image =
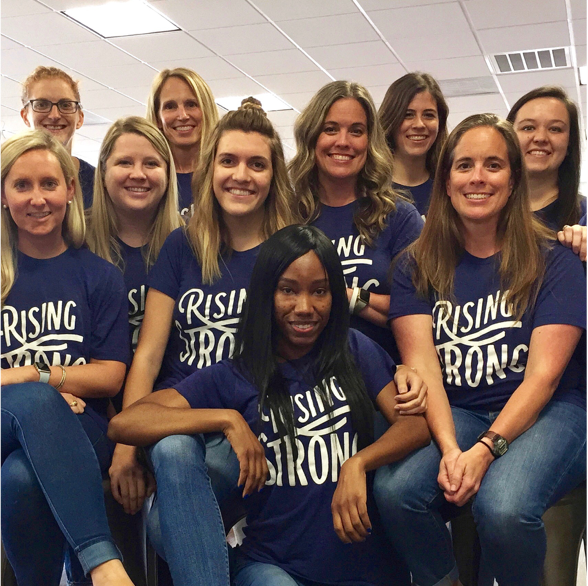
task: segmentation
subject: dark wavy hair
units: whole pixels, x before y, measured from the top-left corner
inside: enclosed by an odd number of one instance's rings
[[[346,286],[339,257],[332,243],[318,228],[311,226],[291,225],[280,230],[270,237],[261,247],[252,275],[247,300],[236,335],[236,351],[233,359],[240,370],[259,390],[259,414],[269,411],[273,414],[280,438],[289,437],[292,449],[296,455],[294,412],[290,395],[279,368],[277,349],[280,333],[274,317],[274,294],[280,277],[291,263],[311,251],[315,253],[321,262],[327,275],[332,298],[330,317],[313,350],[312,379],[310,383],[317,387],[324,404],[330,405],[330,393],[325,383],[334,376],[344,392],[350,408],[352,422],[359,435],[359,450],[373,441],[373,406],[366,389],[363,379],[350,351],[348,342],[349,314]]]
[[[507,116],[507,120],[514,125],[519,110],[527,103],[532,100],[542,98],[554,98],[560,100],[566,108],[569,116],[569,140],[567,153],[558,170],[558,229],[562,229],[565,224],[577,224],[581,216],[579,189],[581,156],[579,117],[577,106],[569,97],[563,88],[556,86],[542,86],[527,93],[516,101]]]

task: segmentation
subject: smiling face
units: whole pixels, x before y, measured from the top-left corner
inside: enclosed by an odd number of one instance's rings
[[[148,139],[143,136],[133,133],[127,133],[121,135],[116,141],[109,157],[106,162],[104,185],[117,213],[126,215],[130,212],[144,214],[154,214],[167,188],[167,166],[164,160]]]
[[[464,224],[479,223],[490,223],[496,228],[500,212],[504,208],[512,191],[511,171],[506,142],[498,130],[487,126],[481,126],[466,131],[455,147],[453,161],[446,187],[453,206]]]
[[[546,97],[531,100],[522,106],[517,113],[514,123],[514,128],[517,133],[528,172],[530,176],[537,175],[556,175],[559,168],[566,156],[570,137],[569,122],[569,115],[565,104],[557,98]]]
[[[273,176],[271,152],[268,139],[257,132],[246,133],[239,130],[231,130],[223,133],[219,141],[214,162],[213,181],[213,191],[225,218],[232,217],[247,217],[258,216],[262,219],[264,212],[263,207],[269,193]]]
[[[274,295],[274,319],[279,330],[278,355],[287,360],[293,360],[302,357],[311,350],[328,322],[332,303],[332,298],[327,275],[323,265],[314,251],[310,251],[291,263],[280,277]]]
[[[315,151],[316,163],[318,171],[319,182],[331,181],[350,180],[356,181],[366,162],[368,146],[368,126],[366,113],[360,103],[355,98],[342,98],[333,103],[326,116],[321,133],[318,138]]]
[[[70,153],[74,132],[82,126],[84,118],[83,112],[79,109],[75,114],[62,114],[56,105],[48,113],[42,113],[34,112],[30,104],[21,110],[21,116],[27,126],[46,131],[53,135]],[[69,100],[78,101],[71,86],[65,80],[56,77],[42,79],[32,84],[29,90],[28,100],[45,99],[55,103],[61,100]]]
[[[416,94],[408,106],[404,120],[394,136],[394,152],[396,156],[405,157],[425,157],[437,138],[439,127],[439,121],[436,101],[427,90]]]
[[[190,147],[199,144],[201,137],[203,116],[196,97],[189,85],[182,79],[172,76],[167,79],[161,90],[159,98],[158,125],[172,146],[181,147]]]
[[[51,255],[61,252],[65,247],[62,235],[62,227],[68,203],[74,196],[74,182],[67,183],[58,159],[48,150],[35,149],[25,153],[16,160],[5,179],[2,191],[2,204],[7,206],[11,216],[17,226],[19,250],[32,256],[36,256],[36,251],[43,249],[45,253]]]

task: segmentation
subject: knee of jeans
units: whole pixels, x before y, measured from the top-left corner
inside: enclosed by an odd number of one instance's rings
[[[382,514],[387,517],[396,511],[408,506],[412,508],[418,505],[418,495],[413,482],[396,466],[391,465],[379,468],[375,475],[373,492],[378,508]]]
[[[2,517],[7,518],[12,512],[19,517],[20,522],[29,522],[26,520],[34,519],[41,505],[46,505],[46,500],[30,463],[23,450],[15,450],[6,458],[1,470]]]
[[[201,435],[196,435],[192,436],[186,435],[174,435],[164,438],[149,448],[149,455],[154,467],[156,470],[161,466],[178,466],[183,467],[188,460],[192,466],[195,460],[204,464],[206,451],[204,441]]]
[[[4,387],[2,391],[2,407],[10,412],[17,414],[26,413],[29,409],[37,413],[43,413],[55,403],[57,399],[63,401],[58,391],[49,384],[37,382],[31,382],[29,383],[21,383]]]

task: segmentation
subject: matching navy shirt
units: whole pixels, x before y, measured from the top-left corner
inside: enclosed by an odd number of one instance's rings
[[[83,160],[78,158],[79,164],[79,170],[78,177],[83,197],[84,209],[88,209],[92,206],[93,198],[95,167]]]
[[[559,218],[560,208],[559,203],[561,202],[557,199],[543,208],[534,212],[547,226],[557,232],[564,227],[560,225]],[[581,215],[583,218],[587,212],[587,202],[586,197],[579,195]],[[584,225],[581,220],[579,221],[580,225]]]
[[[192,181],[193,172],[185,173],[181,173],[177,172],[177,184],[178,190],[179,210],[182,217],[186,220],[191,215],[193,202],[191,182]]]
[[[415,206],[423,218],[427,215],[434,179],[431,176],[427,181],[422,184],[415,186],[407,186],[397,183],[393,183],[393,188],[402,193],[407,193],[414,202]]]
[[[495,411],[502,409],[512,394],[523,381],[532,331],[537,327],[549,324],[567,324],[586,329],[586,279],[581,261],[572,251],[556,243],[546,254],[546,271],[535,305],[518,320],[511,313],[503,300],[499,273],[500,253],[485,259],[474,257],[465,251],[455,271],[453,301],[441,301],[433,297],[426,300],[418,297],[412,281],[413,263],[404,258],[395,267],[391,292],[390,319],[412,314],[427,314],[433,317],[433,338],[442,368],[445,389],[452,405],[472,409]],[[575,353],[567,367],[552,399],[567,401],[586,408],[586,369]]]
[[[2,368],[18,367],[32,364],[42,358],[50,365],[72,365],[87,364],[91,358],[129,363],[127,304],[123,276],[118,268],[86,249],[69,248],[55,258],[36,259],[18,252],[17,278],[1,310]],[[85,399],[86,403],[105,418],[108,399]]]
[[[229,359],[208,368],[198,371],[173,387],[189,401],[191,408],[238,409],[253,430],[259,431],[259,439],[265,450],[270,473],[264,490],[251,498],[242,552],[255,560],[279,566],[291,575],[323,584],[349,584],[370,586],[396,584],[403,571],[403,565],[396,558],[380,527],[374,504],[371,500],[367,504],[374,531],[363,543],[343,544],[334,532],[330,507],[342,464],[357,452],[358,436],[352,425],[349,406],[345,394],[335,379],[317,382],[312,375],[312,352],[301,359],[283,363],[280,367],[292,400],[297,435],[296,440],[298,455],[295,462],[288,442],[280,438],[274,423],[267,413],[262,414],[259,427],[258,391]],[[369,396],[374,401],[382,389],[393,380],[394,364],[388,355],[371,340],[359,332],[350,329],[349,344],[352,354],[365,382]],[[325,405],[316,390],[317,383],[329,388],[332,404]],[[406,574],[402,583],[410,583]]]
[[[354,222],[354,215],[358,206],[358,201],[339,207],[332,207],[322,204],[320,215],[312,224],[321,229],[334,244],[341,260],[346,281],[348,287],[361,287],[375,293],[387,295],[390,293],[389,284],[389,273],[391,261],[420,235],[423,225],[423,221],[415,207],[406,201],[399,199],[396,203],[396,210],[387,217],[387,225],[374,241],[373,248],[365,245]],[[361,331],[382,346],[394,359],[398,360],[398,352],[389,328],[380,327],[358,316],[351,316],[351,327]]]
[[[230,357],[234,349],[236,330],[245,301],[252,271],[260,246],[244,252],[233,252],[219,258],[221,278],[210,285],[203,283],[201,268],[188,241],[184,228],[178,228],[168,236],[149,275],[148,286],[159,291],[175,301],[171,331],[159,376],[154,390],[170,387],[197,370]]]

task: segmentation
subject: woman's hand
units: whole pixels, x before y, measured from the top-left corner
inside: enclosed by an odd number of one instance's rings
[[[566,225],[557,235],[560,243],[565,246],[572,249],[573,252],[578,255],[583,262],[586,262],[587,256],[587,226],[576,225],[572,226]]]
[[[121,504],[127,514],[135,514],[140,510],[145,499],[152,495],[156,488],[155,480],[150,472],[145,469],[137,460],[136,455],[137,448],[123,444],[116,444],[111,465],[109,471],[111,482],[111,490],[115,500]]]
[[[238,488],[244,485],[243,498],[263,489],[269,473],[264,449],[256,436],[252,431],[248,424],[239,412],[231,410],[228,424],[223,428],[223,432],[229,441],[239,461],[240,467],[240,474],[238,482]]]
[[[397,402],[395,409],[402,415],[412,415],[424,413],[427,409],[427,385],[417,373],[416,369],[403,365],[398,365],[394,379],[398,392],[395,398]]]
[[[454,494],[460,487],[462,478],[458,471],[457,476],[455,473],[455,466],[457,459],[463,454],[457,444],[455,447],[444,452],[440,464],[438,479],[439,487],[447,494]]]
[[[340,470],[338,483],[333,497],[331,507],[334,529],[340,540],[345,543],[360,542],[365,540],[371,531],[371,523],[368,515],[367,504],[366,474],[365,469],[360,459],[354,457],[347,460],[342,466]]]
[[[453,473],[453,478],[461,478],[461,482],[459,486],[456,490],[445,491],[445,497],[448,502],[461,506],[465,505],[478,491],[482,481],[490,465],[494,461],[494,457],[487,446],[483,446],[478,441],[472,448],[460,454],[455,462]],[[453,489],[454,485],[449,488]]]
[[[68,404],[73,412],[77,414],[83,413],[85,408],[86,404],[82,399],[73,395],[69,393],[61,393],[61,395]]]

